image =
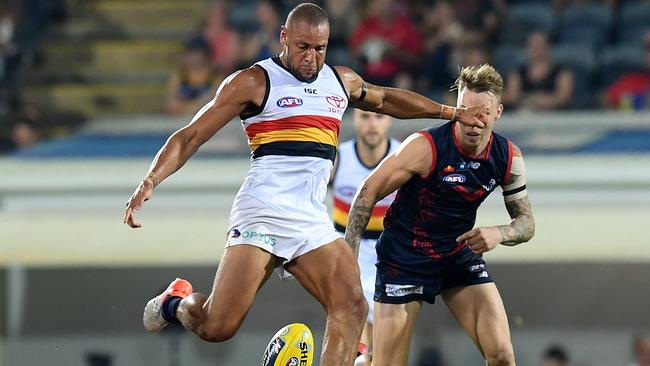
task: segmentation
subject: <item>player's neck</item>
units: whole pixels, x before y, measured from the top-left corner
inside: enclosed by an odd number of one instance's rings
[[[385,139],[375,146],[371,146],[366,144],[362,141],[359,138],[356,142],[355,147],[357,155],[362,164],[368,167],[373,167],[379,164],[380,161],[386,156],[388,148],[388,139]]]

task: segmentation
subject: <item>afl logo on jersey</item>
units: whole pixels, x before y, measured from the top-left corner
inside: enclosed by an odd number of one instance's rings
[[[339,96],[327,96],[326,99],[329,104],[337,108],[342,109],[346,107],[346,103],[345,99]]]
[[[451,174],[446,176],[441,179],[445,182],[450,183],[463,183],[466,181],[466,177],[464,175],[460,174]]]
[[[277,106],[283,108],[289,108],[298,107],[302,105],[303,104],[303,100],[299,98],[293,97],[283,97],[276,102]]]

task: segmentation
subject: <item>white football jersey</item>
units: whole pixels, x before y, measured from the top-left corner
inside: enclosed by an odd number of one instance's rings
[[[348,219],[348,213],[356,192],[368,175],[373,171],[375,167],[369,167],[363,164],[357,154],[355,140],[350,140],[340,144],[338,155],[338,164],[335,176],[332,184],[334,201],[333,218],[337,230],[344,232]],[[383,219],[386,212],[395,197],[395,191],[376,204],[363,238],[370,239],[376,239],[383,230]],[[400,141],[390,138],[386,156],[397,149],[400,145]]]

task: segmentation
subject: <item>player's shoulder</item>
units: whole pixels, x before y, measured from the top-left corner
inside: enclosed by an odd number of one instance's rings
[[[256,64],[244,69],[241,69],[232,73],[229,77],[232,81],[245,86],[254,86],[265,85],[266,79],[266,71],[263,67]]]
[[[513,157],[523,157],[522,151],[521,150],[515,143],[510,140],[510,143],[512,147],[512,151]]]
[[[217,93],[237,101],[245,102],[261,100],[266,93],[267,85],[267,78],[264,70],[256,66],[251,66],[251,67],[233,72],[224,80]]]
[[[433,149],[434,143],[431,134],[424,130],[419,131],[415,132],[405,138],[399,145],[397,149],[399,152],[410,151],[416,154],[422,153],[426,151]]]
[[[494,131],[491,133],[496,141],[504,146],[504,150],[511,150],[512,152],[512,157],[517,156],[521,157],[522,155],[521,149],[510,139]]]
[[[329,66],[338,76],[348,89],[349,88],[356,85],[360,86],[363,82],[362,78],[353,70],[347,66]]]
[[[327,65],[334,70],[342,77],[358,77],[358,74],[351,69],[351,68],[347,66],[337,65],[336,66],[332,65]]]

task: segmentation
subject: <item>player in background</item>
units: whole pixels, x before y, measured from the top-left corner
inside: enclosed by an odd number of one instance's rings
[[[389,130],[392,122],[391,117],[377,113],[355,109],[352,114],[352,121],[355,132],[355,138],[340,144],[331,179],[332,192],[334,200],[333,213],[333,221],[337,231],[344,233],[348,218],[351,203],[357,190],[365,179],[379,164],[381,160],[397,149],[400,143],[398,140],[389,137]],[[377,203],[360,242],[358,260],[360,268],[363,293],[369,306],[366,322],[362,332],[359,350],[361,354],[355,362],[355,366],[370,365],[372,350],[373,299],[375,284],[377,255],[375,248],[376,242],[383,229],[383,218],[395,195],[390,195]]]

